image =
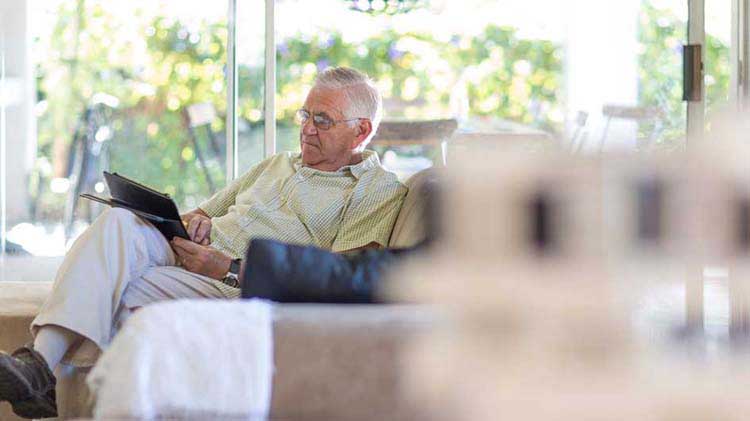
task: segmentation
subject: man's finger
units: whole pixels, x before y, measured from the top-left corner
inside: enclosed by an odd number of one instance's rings
[[[187,252],[187,251],[173,242],[172,244],[172,248],[174,251],[179,257],[188,256],[191,254]]]
[[[195,226],[194,235],[191,236],[191,238],[194,242],[199,243],[203,240],[203,231],[202,226],[204,222],[204,220],[200,219],[194,224]]]
[[[177,257],[177,261],[180,262],[184,263],[184,261],[190,257],[190,255],[182,249],[178,247],[174,246],[173,245],[173,249]]]
[[[188,233],[189,237],[195,241],[195,239],[196,233],[200,224],[201,220],[199,219],[196,221],[197,218],[191,218],[188,225]]]
[[[190,259],[190,255],[186,254],[184,251],[176,250],[175,252],[177,256],[177,261],[183,264]]]
[[[211,225],[210,220],[202,219],[199,224],[196,230],[196,236],[193,241],[200,243],[203,243],[204,240],[208,239],[210,233]]]

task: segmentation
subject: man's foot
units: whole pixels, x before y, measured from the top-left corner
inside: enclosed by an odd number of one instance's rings
[[[0,401],[8,401],[17,415],[26,418],[44,418],[57,416],[56,399],[55,391],[56,379],[43,357],[29,345],[17,349],[11,356],[0,351]]]

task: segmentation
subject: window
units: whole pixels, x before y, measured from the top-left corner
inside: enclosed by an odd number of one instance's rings
[[[101,206],[77,197],[85,191],[106,194],[101,172],[107,170],[133,178],[173,196],[181,209],[193,208],[203,199],[225,184],[225,151],[227,18],[225,5],[194,1],[141,1],[119,2],[89,0],[77,2],[46,0],[31,3],[32,26],[27,29],[28,61],[36,91],[23,99],[32,115],[23,116],[23,110],[8,109],[8,113],[21,116],[31,122],[28,137],[16,132],[7,142],[25,149],[30,159],[23,162],[13,162],[8,168],[5,188],[16,189],[6,203],[8,212],[7,237],[12,250],[35,255],[62,255],[71,242],[101,210]]]
[[[564,97],[560,95],[564,82],[564,28],[557,17],[564,7],[556,2],[546,2],[540,10],[528,4],[484,0],[423,2],[423,6],[401,14],[370,14],[349,7],[342,0],[324,0],[317,2],[298,0],[277,1],[277,58],[278,62],[277,115],[278,148],[282,150],[298,150],[297,128],[293,124],[293,114],[304,102],[303,94],[310,87],[317,72],[325,67],[343,65],[360,69],[375,79],[384,97],[384,123],[404,121],[423,122],[427,128],[430,121],[455,119],[459,131],[496,133],[512,131],[560,133],[564,128]],[[441,151],[433,145],[414,144],[391,148],[379,146],[377,137],[373,147],[383,153],[384,164],[404,177],[436,160]],[[529,13],[532,9],[544,11],[538,15]],[[453,131],[449,129],[443,136],[450,137]]]
[[[705,0],[705,7],[706,18],[705,22],[706,42],[705,40],[706,55],[705,68],[706,112],[710,120],[712,113],[725,107],[730,99],[731,59],[730,53],[732,24],[732,13],[731,2],[715,0]]]
[[[277,2],[277,140],[279,149],[298,151],[297,128],[292,124],[294,110],[300,107],[317,71],[329,66],[344,65],[364,70],[378,82],[385,99],[385,122],[409,121],[414,122],[454,119],[458,126],[451,143],[477,138],[500,142],[520,136],[536,135],[589,151],[609,147],[643,148],[684,144],[686,109],[681,97],[681,47],[687,40],[687,7],[684,1],[577,2],[468,0],[463,2],[431,1],[407,13],[392,15],[363,13],[340,0],[303,1],[285,0]],[[373,147],[383,153],[385,164],[404,177],[437,159],[441,151],[416,144],[398,148],[379,147],[376,138]]]
[[[238,165],[238,174],[244,173],[254,164],[262,160],[266,153],[264,146],[265,121],[266,117],[264,96],[265,92],[265,5],[263,0],[245,0],[237,2],[237,34],[236,43],[237,47],[238,109],[237,115],[238,143],[236,154],[236,158]]]
[[[404,14],[370,13],[358,9],[383,6],[383,1],[316,0],[230,0],[213,4],[194,0],[173,0],[116,2],[100,0],[16,2],[0,0],[0,54],[5,64],[0,84],[2,162],[0,232],[8,255],[60,256],[103,208],[76,198],[81,191],[105,193],[100,174],[105,169],[129,176],[173,196],[182,210],[189,209],[273,151],[299,151],[298,127],[293,124],[293,112],[301,106],[317,72],[327,66],[346,65],[363,70],[376,80],[385,99],[385,116],[379,137],[372,143],[384,164],[403,178],[450,155],[451,149],[479,142],[511,142],[528,135],[584,153],[619,147],[631,149],[678,148],[685,144],[687,107],[682,99],[682,45],[687,42],[689,2],[678,0],[632,0],[615,2],[531,0],[435,0],[410,2],[416,6]],[[710,113],[732,97],[730,13],[727,2],[706,0],[706,112]],[[422,124],[419,132],[399,133],[402,122]]]

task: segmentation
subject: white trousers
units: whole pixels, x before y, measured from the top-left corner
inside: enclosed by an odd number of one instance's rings
[[[80,335],[80,339],[67,352],[62,362],[80,367],[87,367],[94,364],[133,309],[158,301],[183,298],[237,298],[240,291],[211,278],[190,272],[176,265],[176,258],[168,242],[159,231],[127,210],[115,208],[104,211],[95,221],[75,242],[59,268],[51,294],[32,323],[31,330],[34,336],[43,325],[55,325],[64,327]]]

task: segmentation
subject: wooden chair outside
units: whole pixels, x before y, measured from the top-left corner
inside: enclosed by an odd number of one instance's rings
[[[385,121],[381,122],[376,135],[370,145],[383,147],[387,149],[400,146],[422,145],[426,145],[437,150],[442,164],[445,165],[446,161],[446,143],[456,130],[458,126],[456,119],[438,119],[436,120],[410,121]]]

